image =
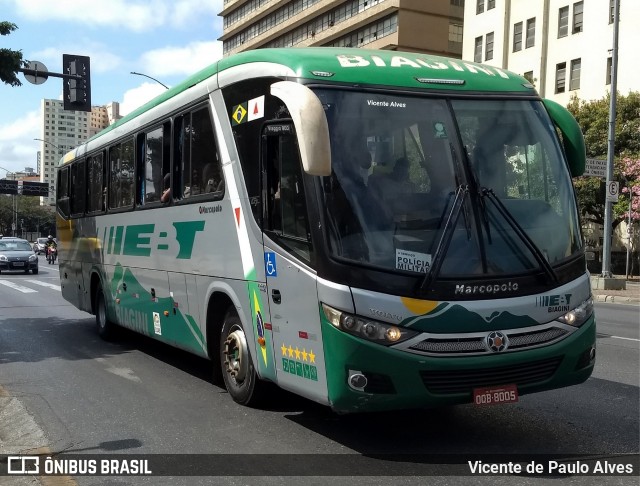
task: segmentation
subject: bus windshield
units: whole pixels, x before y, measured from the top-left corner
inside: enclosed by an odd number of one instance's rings
[[[553,276],[553,267],[577,254],[581,249],[578,215],[569,172],[550,119],[540,101],[517,99],[455,99],[415,97],[385,93],[367,93],[318,88],[317,93],[326,109],[332,145],[332,175],[323,179],[322,187],[329,248],[334,257],[380,268],[387,271],[428,274],[436,268],[439,277],[464,277],[521,275],[545,270]]]

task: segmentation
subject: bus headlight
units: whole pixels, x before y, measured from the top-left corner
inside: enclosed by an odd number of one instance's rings
[[[335,327],[343,331],[361,338],[380,344],[389,346],[406,340],[418,334],[418,332],[401,327],[388,324],[353,315],[333,308],[323,303],[322,307],[327,320]]]
[[[580,327],[593,313],[593,301],[591,297],[590,297],[575,308],[567,313],[563,316],[558,317],[557,320],[563,323],[576,327]]]

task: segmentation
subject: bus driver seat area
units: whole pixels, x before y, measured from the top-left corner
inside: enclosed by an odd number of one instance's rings
[[[352,258],[368,260],[369,249],[366,243],[367,235],[379,227],[382,210],[378,202],[370,195],[362,173],[371,167],[372,157],[364,141],[354,149],[347,145],[336,149],[333,158],[336,162],[331,178],[331,196],[328,204],[337,226],[337,231],[344,256]]]
[[[505,146],[505,133],[494,126],[484,130],[476,140],[476,145],[473,151],[473,165],[479,180],[480,186],[487,189],[493,190],[496,196],[502,198],[506,195],[505,178],[506,167]]]

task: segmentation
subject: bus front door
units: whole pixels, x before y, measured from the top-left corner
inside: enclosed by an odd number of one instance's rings
[[[321,334],[317,290],[317,276],[279,250],[265,245],[265,267],[267,274],[267,289],[271,320],[276,372],[278,384],[284,388],[326,405],[328,400],[323,344]]]
[[[293,124],[286,121],[275,121],[264,125],[262,134],[261,149],[264,260],[269,307],[270,311],[277,381],[280,386],[324,404],[328,401],[323,345],[321,334],[317,287],[317,277],[310,264],[313,250],[309,237],[309,227],[300,157]]]

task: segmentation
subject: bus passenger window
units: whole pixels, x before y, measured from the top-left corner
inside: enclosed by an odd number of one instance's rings
[[[184,128],[182,132],[180,152],[182,156],[182,197],[187,198],[217,192],[221,180],[221,170],[209,108],[204,106],[183,117]]]
[[[289,130],[281,132],[278,128],[282,128],[276,124],[272,130],[268,128],[263,137],[263,163],[266,175],[263,192],[266,219],[264,225],[264,230],[272,232],[280,238],[282,243],[290,248],[299,256],[306,260],[310,260],[309,226],[306,205],[301,161],[295,135]]]
[[[103,157],[101,152],[87,159],[87,180],[88,186],[87,213],[93,213],[105,210],[104,200],[104,196],[106,196],[106,187],[104,177]]]
[[[166,173],[163,179],[163,187],[162,194],[160,198],[161,203],[166,203],[170,201],[171,197],[171,186],[170,173]]]
[[[210,162],[205,165],[203,170],[203,174],[202,179],[204,188],[203,191],[206,194],[223,190],[224,186],[223,178],[218,164]]]
[[[163,176],[169,172],[169,140],[170,126],[167,121],[164,125],[142,134],[138,138],[139,155],[138,166],[138,178],[140,186],[139,204],[147,204],[160,201],[165,188],[164,183]]]

